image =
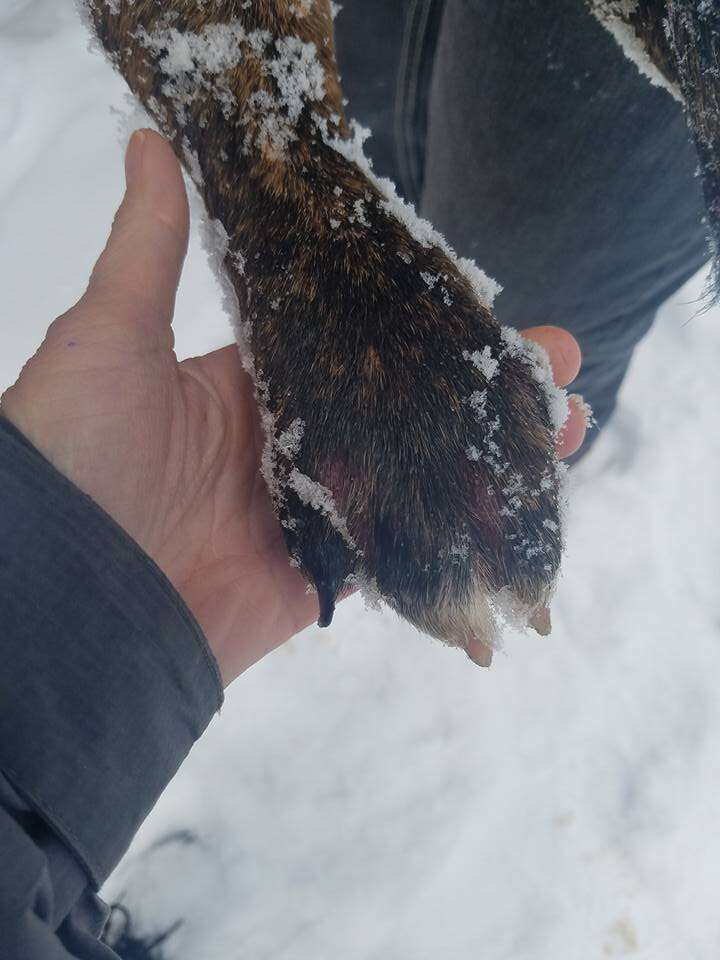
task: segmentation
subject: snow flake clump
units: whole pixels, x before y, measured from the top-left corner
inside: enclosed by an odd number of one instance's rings
[[[367,219],[366,212],[363,199],[358,199],[353,203],[354,215],[349,217],[349,222],[354,223],[356,221],[364,226],[368,227],[372,226]]]
[[[316,45],[294,36],[274,38],[268,30],[247,31],[240,20],[209,24],[200,32],[180,31],[171,26],[149,32],[143,27],[135,35],[145,47],[157,56],[159,65],[166,79],[162,91],[173,103],[179,122],[184,126],[187,108],[204,92],[210,92],[220,104],[226,119],[230,121],[238,106],[236,97],[222,76],[249,56],[259,58],[263,76],[274,78],[276,95],[266,90],[258,90],[251,95],[236,122],[256,125],[259,129],[255,142],[258,147],[268,147],[277,155],[281,155],[291,141],[297,139],[296,125],[307,103],[325,98],[325,76],[317,57]],[[249,133],[244,146],[247,151],[252,144]]]
[[[293,460],[299,452],[304,431],[304,423],[301,419],[297,418],[292,423],[276,440],[276,446],[278,451],[289,460]]]
[[[298,37],[288,36],[275,40],[275,46],[278,56],[270,61],[266,61],[266,69],[275,78],[280,96],[280,104],[287,110],[288,118],[291,123],[296,123],[300,116],[307,100],[320,101],[325,97],[325,78],[323,70],[317,58],[315,44],[311,42],[303,42]]]
[[[475,413],[478,421],[482,421],[486,416],[487,389],[482,391],[474,391],[468,399],[467,401]]]
[[[492,357],[490,345],[486,345],[481,352],[477,350],[471,353],[467,350],[463,351],[463,358],[471,362],[485,377],[489,381],[494,377],[499,365],[499,361]]]
[[[481,460],[482,456],[480,452],[475,445],[469,445],[466,450],[466,455],[469,460],[473,462],[477,462]]]
[[[136,36],[147,49],[160,56],[158,61],[163,73],[174,82],[167,84],[166,94],[171,97],[192,100],[200,89],[208,89],[207,76],[217,76],[238,65],[243,58],[243,47],[249,44],[256,50],[268,43],[271,37],[268,31],[254,31],[252,35],[248,34],[241,22],[236,20],[225,23],[212,23],[205,26],[201,32],[181,31],[173,27],[160,29],[150,33],[143,26],[138,29]]]
[[[314,4],[314,0],[295,0],[295,2],[290,5],[289,10],[290,13],[299,18],[306,17],[310,12]]]
[[[254,121],[260,128],[254,144],[261,149],[265,146],[274,156],[282,156],[291,142],[297,139],[296,125],[308,101],[321,101],[325,96],[325,77],[317,57],[314,43],[301,41],[298,37],[289,36],[276,39],[274,46],[278,56],[262,61],[262,72],[275,78],[278,94],[275,98],[266,91],[257,91],[248,98],[248,108],[241,118],[242,122]],[[247,152],[251,145],[251,137],[249,133],[245,137],[244,147]]]

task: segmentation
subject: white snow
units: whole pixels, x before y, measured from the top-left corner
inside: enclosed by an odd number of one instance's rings
[[[479,370],[488,381],[492,379],[496,372],[499,365],[499,359],[493,358],[490,346],[485,346],[482,351],[475,350],[471,353],[468,351],[463,351],[463,358],[472,362],[475,367]]]
[[[299,453],[304,432],[304,423],[301,419],[297,418],[292,423],[289,428],[280,434],[277,439],[277,447],[278,451],[289,460],[293,460],[295,456]]]
[[[370,223],[367,218],[366,210],[364,201],[361,198],[353,202],[354,214],[349,217],[349,221],[352,223],[357,222],[367,227],[370,227]]]
[[[479,422],[486,417],[487,390],[482,391],[474,391],[467,400],[468,403],[474,411]]]
[[[295,16],[300,18],[305,17],[311,12],[315,0],[296,0],[296,2],[291,4],[289,9]]]
[[[267,70],[276,80],[280,93],[280,103],[287,110],[290,123],[296,123],[308,101],[320,101],[325,96],[324,73],[317,58],[315,44],[301,41],[298,37],[286,37],[276,41],[274,46],[277,55],[267,62]]]
[[[274,40],[269,31],[262,29],[247,31],[240,19],[221,24],[209,24],[198,33],[178,31],[175,27],[162,27],[152,32],[140,27],[136,35],[143,45],[157,56],[166,80],[162,91],[171,99],[182,125],[186,110],[202,91],[208,91],[221,102],[226,118],[230,118],[237,109],[237,101],[222,76],[249,56],[259,59],[263,74],[273,77],[277,88],[276,96],[263,89],[252,94],[243,110],[243,120],[255,120],[260,129],[254,140],[249,132],[243,145],[247,151],[253,146],[270,149],[280,156],[296,136],[296,125],[308,102],[321,100],[325,96],[324,77],[314,44],[289,36]]]
[[[240,20],[223,24],[209,24],[199,33],[181,32],[174,28],[162,28],[150,33],[144,28],[138,29],[137,36],[146,47],[157,55],[162,51],[166,51],[159,61],[164,74],[174,79],[189,93],[194,93],[202,84],[205,75],[217,76],[238,64],[242,60],[245,46],[250,46],[260,56],[271,39],[269,31],[258,31],[248,34]]]
[[[424,638],[390,614],[364,610],[361,596],[341,604],[329,630],[309,629],[249,671],[228,691],[225,707],[163,795],[103,893],[107,900],[121,892],[147,931],[166,928],[180,915],[185,923],[169,943],[170,960],[235,960],[239,956],[285,960],[478,960],[589,960],[627,957],[636,960],[715,960],[720,950],[718,793],[720,785],[720,625],[717,571],[720,554],[719,311],[691,317],[704,279],[698,276],[666,308],[635,356],[615,419],[574,477],[564,573],[554,603],[552,637],[510,635],[489,672],[476,668],[460,653]],[[42,340],[47,324],[80,296],[123,192],[122,154],[108,103],[122,107],[125,86],[100,57],[91,56],[69,0],[5,0],[0,12],[0,292],[2,307],[0,390],[11,383]],[[216,278],[209,268],[195,221],[174,324],[179,359],[232,343]],[[148,848],[176,828],[194,831],[200,843]]]

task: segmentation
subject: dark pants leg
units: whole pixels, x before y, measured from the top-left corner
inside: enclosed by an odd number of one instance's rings
[[[350,0],[336,22],[340,63],[352,115],[376,129],[367,147],[378,172],[398,180],[400,188],[464,256],[470,256],[505,287],[495,303],[499,321],[520,328],[551,322],[569,329],[579,341],[585,362],[574,387],[592,404],[601,427],[608,420],[636,344],[651,325],[658,307],[707,260],[700,185],[694,176],[696,161],[680,104],[642,77],[580,0],[404,0]]]

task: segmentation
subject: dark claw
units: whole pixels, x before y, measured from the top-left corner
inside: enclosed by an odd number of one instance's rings
[[[320,610],[317,625],[322,628],[330,626],[333,619],[335,608],[335,593],[327,584],[320,584],[317,588],[318,592],[319,606]]]

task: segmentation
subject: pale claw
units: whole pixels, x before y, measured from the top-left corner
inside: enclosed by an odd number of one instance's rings
[[[493,650],[473,635],[468,638],[465,648],[467,654],[470,659],[481,667],[488,668],[491,666],[493,655]]]
[[[540,607],[535,612],[533,616],[529,621],[529,625],[541,636],[548,636],[552,630],[551,616],[549,607]]]

